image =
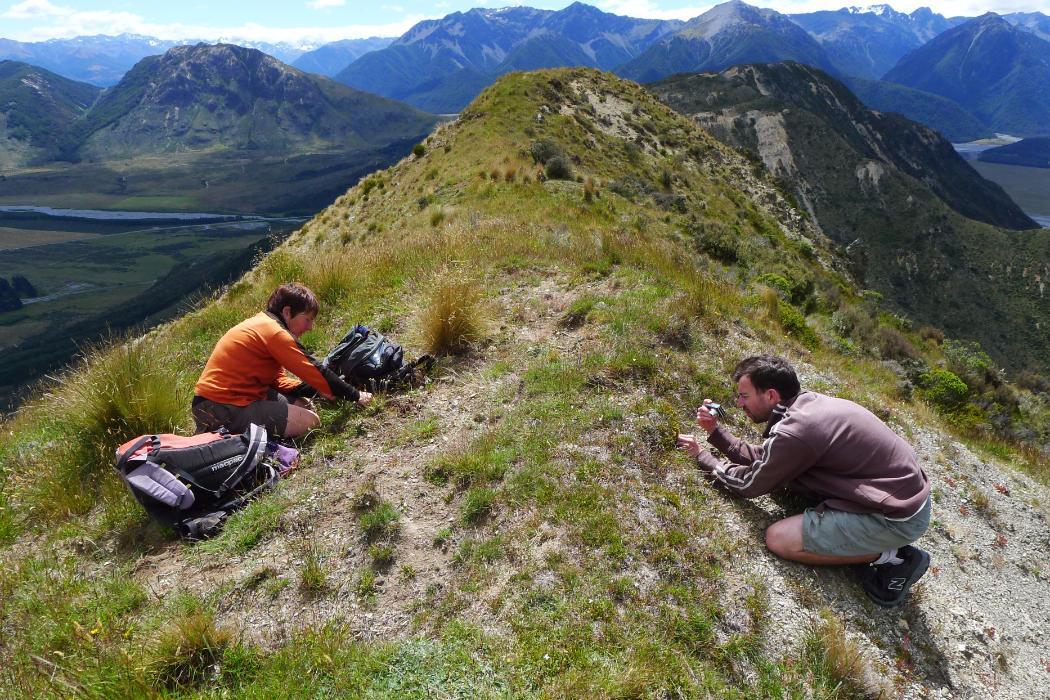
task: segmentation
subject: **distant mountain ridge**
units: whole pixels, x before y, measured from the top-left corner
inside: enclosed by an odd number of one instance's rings
[[[1050,43],[1032,33],[1014,26],[993,12],[948,30],[906,56],[884,76],[885,80],[939,95],[957,102],[993,130],[1020,136],[1050,135]]]
[[[557,12],[524,7],[514,7],[498,10],[474,9],[419,23],[387,48],[362,56],[334,78],[356,88],[403,101],[431,112],[458,112],[484,87],[506,72],[572,64],[610,70],[632,58],[663,36],[683,26],[683,22],[634,19],[605,13],[589,5],[575,3]]]
[[[372,37],[365,39],[350,39],[327,43],[313,50],[306,52],[291,62],[292,66],[304,71],[332,77],[344,69],[355,60],[366,53],[386,48],[396,39],[392,37]]]
[[[96,100],[102,89],[83,83],[79,83],[38,67],[14,61],[0,61],[0,168],[13,168],[56,157],[59,153],[69,125],[84,115]]]
[[[126,33],[114,36],[106,35],[80,36],[69,39],[54,39],[38,42],[23,42],[0,38],[0,59],[16,60],[41,67],[71,79],[103,87],[114,86],[135,63],[148,56],[159,55],[176,46],[203,43],[232,43],[260,50],[285,62],[295,60],[307,50],[303,47],[286,43],[259,42],[243,37],[231,38],[225,41],[202,42],[196,39],[165,40],[147,36]]]
[[[435,119],[406,106],[295,69],[259,51],[231,45],[176,46],[161,56],[144,58],[116,86],[102,94],[95,106],[73,128],[76,138],[71,146],[78,156],[98,160],[182,150],[253,150],[267,153],[318,152],[344,150],[426,134]]]
[[[119,84],[106,90],[62,78],[41,68],[8,61],[0,62],[0,98],[7,107],[0,112],[0,162],[12,168],[52,160],[101,162],[162,153],[240,151],[265,155],[338,152],[370,148],[423,136],[437,119],[413,108],[295,69],[258,50],[239,46],[200,44],[170,48],[163,56],[147,57],[134,66]]]
[[[905,55],[944,31],[962,22],[963,18],[948,19],[925,8],[920,8],[909,14],[898,12],[888,5],[875,5],[867,8],[849,7],[833,11],[822,11],[789,15],[790,19],[801,26],[823,46],[835,66],[842,74],[871,79],[880,78]]]
[[[649,82],[677,73],[721,70],[737,63],[770,62],[794,60],[831,71],[835,70],[828,55],[818,43],[788,17],[772,10],[758,8],[737,0],[733,0],[716,6],[690,21],[680,30],[650,47],[646,52],[617,69],[617,74],[641,82]]]

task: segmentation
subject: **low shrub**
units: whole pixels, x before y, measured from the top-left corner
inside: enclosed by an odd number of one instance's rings
[[[875,341],[881,355],[884,359],[899,360],[897,361],[916,359],[920,356],[918,352],[908,339],[898,330],[889,326],[879,326],[875,334]]]
[[[564,157],[564,153],[562,149],[559,145],[552,141],[544,139],[533,142],[529,148],[529,153],[536,164],[546,165],[551,158],[560,157]]]
[[[950,413],[957,410],[963,406],[969,397],[969,387],[956,375],[948,369],[935,368],[921,374],[919,379],[920,397],[941,413]]]
[[[699,252],[703,253],[714,259],[727,264],[738,262],[741,253],[738,232],[723,222],[715,220],[709,220],[703,222],[692,230],[695,245]]]
[[[796,307],[780,299],[778,306],[778,318],[781,326],[787,334],[795,338],[809,349],[814,349],[819,346],[819,339],[815,331],[806,324],[805,316]]]
[[[573,180],[573,171],[569,160],[562,156],[554,156],[546,162],[544,171],[547,178],[553,180]]]

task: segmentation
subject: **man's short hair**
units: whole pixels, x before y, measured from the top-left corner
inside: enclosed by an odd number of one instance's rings
[[[732,378],[735,383],[746,375],[757,390],[764,391],[776,388],[782,401],[789,400],[798,394],[801,388],[795,369],[785,358],[769,354],[763,354],[745,358],[738,363],[732,374]]]
[[[286,306],[290,308],[291,315],[295,316],[303,312],[315,314],[319,311],[319,303],[313,292],[304,285],[292,282],[281,285],[272,293],[268,300],[266,310],[280,317],[281,312]]]

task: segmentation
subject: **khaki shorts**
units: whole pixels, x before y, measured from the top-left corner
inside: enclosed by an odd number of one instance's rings
[[[804,550],[811,553],[833,556],[859,556],[879,553],[913,543],[927,531],[930,519],[931,502],[929,497],[922,509],[908,520],[891,520],[880,514],[861,514],[828,509],[809,508],[804,513],[802,534]]]
[[[235,434],[244,432],[252,423],[262,426],[266,429],[269,436],[282,436],[287,426],[289,401],[282,395],[274,390],[270,390],[266,399],[243,406],[224,404],[205,399],[196,400],[192,407],[192,412],[196,426],[196,434],[217,430],[222,425]]]

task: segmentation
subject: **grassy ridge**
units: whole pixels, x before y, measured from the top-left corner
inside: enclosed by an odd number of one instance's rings
[[[872,304],[829,266],[822,244],[780,226],[771,214],[782,200],[738,157],[632,85],[588,70],[507,76],[483,93],[455,124],[432,135],[414,157],[368,178],[321,213],[214,303],[119,349],[101,350],[6,426],[12,437],[0,447],[0,532],[16,565],[0,572],[0,622],[9,659],[0,680],[11,693],[40,694],[233,696],[318,695],[631,697],[676,695],[848,697],[865,689],[833,617],[799,648],[771,648],[767,589],[762,581],[727,575],[750,538],[720,527],[727,506],[673,448],[673,434],[699,400],[725,390],[724,369],[746,348],[771,347],[853,378],[836,392],[874,406],[902,401],[895,376],[834,329],[833,316]],[[370,322],[421,349],[450,278],[479,303],[436,315],[470,314],[476,321],[468,354],[445,356],[437,377],[457,387],[479,376],[497,382],[469,423],[478,425],[438,451],[419,474],[444,495],[449,515],[429,534],[437,546],[452,548],[451,564],[414,604],[413,635],[381,642],[358,642],[340,618],[303,625],[285,639],[256,644],[225,623],[221,614],[231,597],[289,596],[307,610],[336,582],[366,611],[383,600],[376,574],[407,545],[394,537],[398,509],[361,495],[337,503],[322,489],[320,501],[376,539],[366,544],[372,563],[345,582],[329,581],[325,563],[350,555],[307,545],[299,571],[265,570],[226,582],[207,596],[152,601],[130,571],[143,552],[176,547],[146,523],[108,466],[112,446],[137,433],[188,426],[188,395],[202,363],[222,332],[260,307],[275,284],[292,279],[306,282],[323,300],[320,322],[304,343],[325,349],[354,321]],[[323,460],[366,459],[366,446],[398,462],[438,430],[423,409],[437,388],[414,393],[409,404],[379,401],[368,416],[350,419],[337,408],[325,409],[330,429],[307,448]],[[291,511],[304,484],[288,481],[287,488],[232,519],[224,537],[192,551],[210,566],[288,537],[305,524]],[[565,337],[543,340],[539,310],[561,289],[573,296],[556,321]],[[575,174],[572,180],[544,179],[555,156]],[[896,325],[895,332],[932,354],[940,347]],[[34,554],[30,541],[48,541],[59,554]],[[415,572],[402,568],[386,587],[410,581]]]

